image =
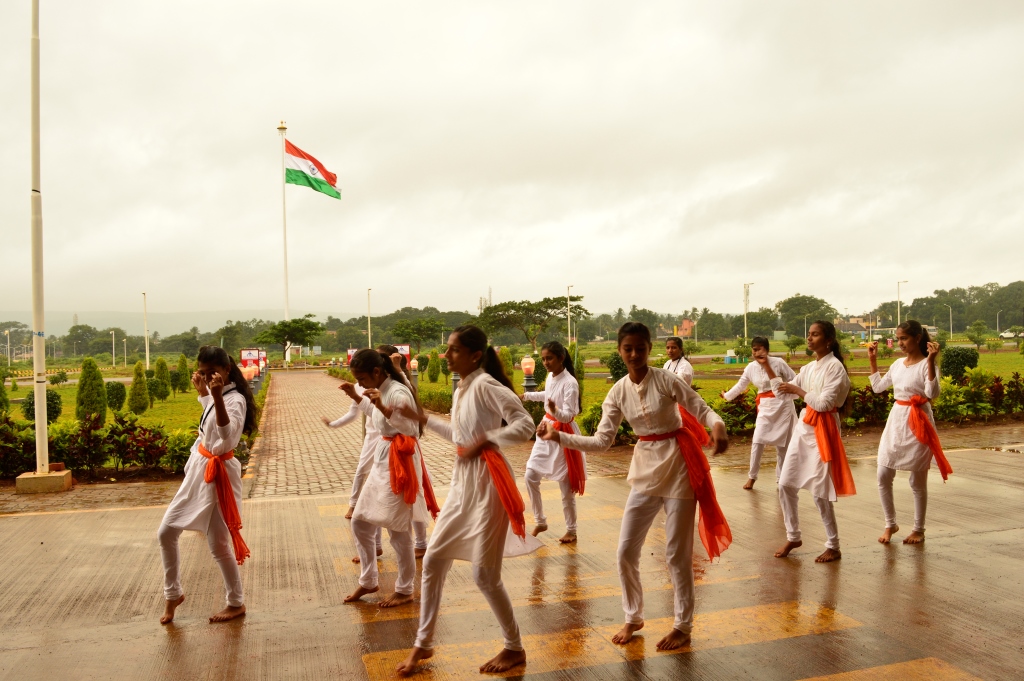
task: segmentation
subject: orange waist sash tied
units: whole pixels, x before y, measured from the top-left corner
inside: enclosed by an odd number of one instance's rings
[[[710,465],[693,432],[685,428],[681,428],[673,432],[661,434],[640,436],[639,441],[661,441],[676,438],[682,457],[686,463],[690,484],[699,505],[699,520],[698,527],[701,540],[711,560],[717,557],[731,544],[732,538],[731,531],[717,500],[716,493],[710,473]]]
[[[418,493],[418,489],[413,458],[416,452],[416,439],[399,433],[394,436],[381,438],[385,441],[390,442],[389,459],[390,485],[394,494],[401,496],[406,504],[414,504]]]
[[[773,391],[769,391],[763,392],[757,394],[755,400],[755,406],[758,407],[763,399],[775,398],[776,396]]]
[[[934,457],[944,482],[953,471],[942,449],[935,427],[929,419],[923,409],[923,405],[928,402],[927,398],[915,394],[909,401],[896,400],[896,404],[910,407],[908,423],[917,440],[928,446]]]
[[[497,451],[490,449],[486,449],[480,454],[486,464],[492,480],[498,492],[502,505],[508,516],[514,534],[525,540],[525,504],[506,463],[504,457]],[[466,448],[458,447],[459,456],[462,456]]]
[[[239,512],[224,462],[234,457],[233,451],[220,455],[215,455],[199,443],[198,451],[208,460],[204,473],[204,481],[209,484],[214,481],[217,496],[219,509],[232,538],[234,553],[238,565],[242,565],[245,559],[250,556],[250,552],[241,535],[242,524]]]
[[[830,474],[837,496],[852,496],[857,493],[836,419],[832,417],[835,409],[822,413],[815,411],[811,406],[805,406],[803,422],[814,427],[815,436],[821,460],[826,463],[830,463]]]
[[[677,404],[682,420],[683,428],[692,433],[699,447],[705,447],[710,441],[710,437],[704,426],[688,411],[683,407]]]
[[[570,486],[573,493],[579,495],[583,495],[585,488],[585,468],[582,453],[578,450],[563,447],[567,465]],[[549,414],[545,413],[545,418],[552,422],[555,429],[560,432],[572,435],[574,431],[570,422],[564,423],[559,421]]]

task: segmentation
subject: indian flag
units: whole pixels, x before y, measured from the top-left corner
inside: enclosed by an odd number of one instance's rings
[[[337,176],[326,169],[317,159],[298,148],[289,141],[285,140],[285,182],[293,184],[306,186],[337,199],[341,198],[340,193],[336,186]]]

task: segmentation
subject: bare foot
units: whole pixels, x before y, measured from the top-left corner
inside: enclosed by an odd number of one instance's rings
[[[378,604],[380,608],[387,608],[399,606],[411,603],[413,602],[413,594],[402,594],[395,592],[390,595]]]
[[[212,623],[226,622],[246,614],[246,607],[244,605],[236,607],[229,606],[211,616],[208,620]]]
[[[787,541],[787,543],[779,550],[773,555],[778,558],[784,558],[788,556],[792,550],[801,546],[802,546],[802,541]]]
[[[358,555],[352,558],[352,562],[356,564],[360,564],[361,560]],[[382,556],[383,552],[383,548],[377,548],[376,553],[378,557]]]
[[[886,527],[883,532],[881,536],[878,538],[878,542],[884,544],[889,544],[891,539],[892,535],[899,531],[899,526],[894,526],[892,527]]]
[[[674,629],[657,643],[656,648],[664,651],[677,649],[690,643],[691,638],[690,634],[684,633],[676,629]]]
[[[499,654],[480,667],[480,673],[499,673],[507,671],[515,667],[526,663],[526,656],[525,651],[515,651],[503,649]]]
[[[430,650],[414,647],[410,652],[407,658],[395,668],[399,676],[407,676],[415,670],[419,661],[428,659],[433,656],[433,649]]]
[[[632,623],[626,623],[620,631],[612,637],[612,641],[617,644],[624,644],[628,642],[632,639],[635,632],[643,629],[645,623],[641,622],[636,624]]]
[[[368,589],[358,586],[356,590],[344,598],[344,602],[348,603],[360,600],[362,596],[379,591],[379,586]]]
[[[923,532],[912,531],[904,540],[903,543],[906,544],[918,544],[923,543],[925,538]]]
[[[416,548],[414,551],[415,559],[419,559],[423,558],[426,552],[426,548]]]
[[[349,520],[352,518],[354,510],[354,506],[350,506],[344,518]]]
[[[744,484],[743,489],[745,490],[749,490],[753,489],[755,483],[755,479],[748,479],[748,481]]]
[[[833,562],[841,559],[841,553],[839,550],[827,549],[815,559],[815,563],[822,563]]]
[[[564,536],[559,539],[559,543],[566,544],[575,543],[577,540],[577,534],[573,532],[567,532]]]
[[[160,624],[167,624],[173,621],[176,608],[182,604],[186,598],[183,595],[174,600],[165,600],[165,610],[164,614],[160,619]]]
[[[537,524],[532,531],[532,536],[536,537],[539,533],[544,532],[548,530],[548,526],[545,524]]]

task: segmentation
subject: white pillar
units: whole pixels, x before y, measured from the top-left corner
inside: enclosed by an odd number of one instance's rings
[[[367,320],[368,342],[368,347],[373,348],[372,340],[371,317],[371,293],[372,289],[367,288]]]
[[[145,344],[146,366],[146,370],[150,370],[150,349],[149,344],[150,340],[148,328],[148,320],[147,299],[146,292],[142,293],[144,305],[144,322]]]
[[[39,94],[40,64],[39,17],[39,0],[32,1],[31,70],[31,227],[33,323],[33,360],[35,415],[36,473],[45,473],[49,471],[46,396],[45,332],[43,271],[43,248],[41,194],[40,148],[40,99]]]

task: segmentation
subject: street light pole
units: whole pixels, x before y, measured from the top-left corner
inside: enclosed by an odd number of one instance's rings
[[[950,305],[944,304],[949,310],[950,337],[952,340],[953,332],[953,322],[952,309]]]
[[[10,334],[9,330],[5,330],[4,332],[7,339],[7,351],[8,367],[12,366],[11,365],[11,353],[10,338]]]
[[[124,350],[123,355],[123,364],[126,369],[127,367],[127,357],[126,338],[124,338],[123,341],[123,346]],[[148,364],[147,367],[148,369]]]
[[[368,347],[373,348],[372,339],[371,316],[371,293],[372,289],[368,288],[367,291],[367,321],[368,343]]]
[[[744,345],[748,337],[747,317],[749,304],[749,288],[753,283],[743,283],[744,289]]]
[[[567,285],[567,338],[568,344],[572,344],[571,321],[571,289],[575,285]]]
[[[112,367],[116,368],[116,347],[115,332],[111,330],[112,342]]]
[[[142,293],[144,305],[144,321],[145,343],[146,365],[146,370],[150,370],[150,354],[148,324],[147,297],[145,292]]]
[[[807,335],[807,317],[811,315],[811,313],[809,313],[804,315],[804,336],[806,339]]]
[[[999,310],[997,313],[996,321],[997,321],[996,327],[997,335],[998,335],[1000,331],[999,316],[1002,311],[1003,310]]]
[[[901,323],[901,294],[900,287],[902,283],[908,283],[908,280],[905,280],[897,282],[898,294],[897,305],[898,303],[897,312],[897,328]]]

